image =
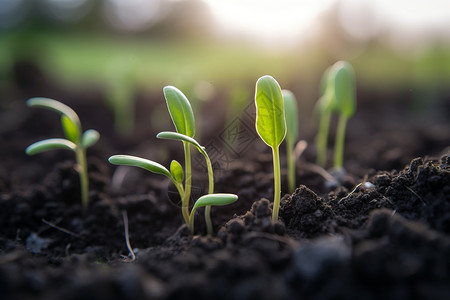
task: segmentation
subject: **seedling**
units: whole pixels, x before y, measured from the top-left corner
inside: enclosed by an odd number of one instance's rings
[[[177,132],[187,136],[193,138],[195,134],[195,121],[191,105],[186,96],[178,89],[172,86],[166,86],[163,90],[169,112]],[[190,147],[190,143],[186,141],[183,141],[185,160],[185,182],[184,195],[182,198],[182,210],[183,216],[187,224],[189,221],[189,213],[188,208],[191,191],[191,166]]]
[[[320,120],[319,129],[317,137],[317,163],[325,168],[326,160],[328,130],[332,112],[337,112],[339,117],[336,135],[334,155],[334,168],[338,170],[343,168],[343,158],[346,124],[348,120],[354,113],[356,108],[356,104],[354,72],[352,67],[348,62],[338,61],[324,73],[322,81],[322,90],[323,94],[316,105],[316,109],[320,114]]]
[[[334,168],[338,170],[343,168],[343,163],[344,145],[346,126],[348,120],[354,113],[356,109],[356,104],[354,71],[352,67],[348,62],[342,61],[338,61],[332,68],[334,84],[334,99],[335,103],[333,107],[340,114],[338,124],[336,135],[334,155]]]
[[[325,168],[327,159],[327,155],[328,139],[329,128],[332,112],[332,108],[334,95],[331,88],[331,84],[329,84],[330,78],[329,74],[331,69],[329,67],[323,74],[320,86],[322,95],[319,99],[314,109],[314,115],[319,118],[319,127],[316,139],[317,155],[317,164]]]
[[[195,146],[198,150],[204,157],[207,165],[208,176],[209,182],[209,189],[208,194],[214,194],[214,181],[212,165],[209,157],[206,151],[205,152],[205,147],[201,146],[196,140],[188,136],[179,133],[173,132],[169,132],[165,131],[167,132],[162,132],[157,135],[158,138],[165,139],[176,140],[189,143]],[[208,234],[212,234],[212,223],[210,215],[211,206],[207,205],[205,208],[205,221],[207,226],[207,230]]]
[[[272,217],[273,221],[277,221],[280,202],[281,190],[280,165],[279,154],[279,146],[284,139],[286,134],[286,125],[283,96],[279,84],[273,77],[267,75],[257,79],[255,96],[256,114],[256,130],[263,141],[272,148],[274,173],[274,198],[273,213]]]
[[[294,145],[298,137],[298,115],[297,102],[295,97],[293,93],[287,90],[282,90],[282,95],[283,95],[285,115],[287,131],[286,134],[286,152],[288,171],[288,185],[289,193],[293,193],[295,189],[296,185],[296,172],[294,154]]]
[[[163,139],[177,140],[183,142],[185,153],[185,170],[186,174],[185,185],[183,189],[183,170],[181,166],[177,161],[173,160],[170,167],[170,171],[160,164],[153,161],[134,156],[124,155],[116,155],[109,158],[109,161],[113,164],[134,166],[142,168],[154,173],[161,174],[167,177],[173,182],[179,193],[182,200],[182,213],[185,221],[193,232],[193,221],[195,209],[205,205],[205,220],[208,234],[212,234],[212,224],[210,215],[211,205],[225,205],[233,202],[237,200],[237,196],[232,194],[214,194],[214,181],[212,165],[204,147],[199,144],[193,137],[195,133],[195,125],[194,116],[189,102],[182,92],[174,87],[169,86],[164,88],[164,93],[169,111],[174,124],[178,132],[172,132],[166,131],[158,133],[157,137]],[[193,144],[205,158],[207,166],[209,182],[209,199],[208,197],[194,205],[193,211],[189,214],[188,209],[191,185],[190,145]]]
[[[205,195],[199,198],[195,203],[191,211],[189,218],[189,228],[192,234],[194,233],[194,218],[196,209],[203,206],[207,207],[216,206],[222,206],[234,203],[238,198],[238,196],[233,194],[219,193],[217,194],[211,194]]]
[[[40,141],[28,146],[25,151],[29,155],[33,155],[42,152],[55,149],[68,149],[74,151],[76,155],[76,159],[80,181],[82,206],[84,212],[87,209],[89,201],[88,190],[89,192],[89,186],[87,165],[86,156],[86,149],[96,143],[100,136],[98,132],[92,129],[88,130],[83,133],[79,118],[75,111],[66,105],[56,100],[45,98],[32,98],[27,101],[27,105],[30,107],[37,107],[51,110],[60,114],[63,131],[66,138],[53,138]]]

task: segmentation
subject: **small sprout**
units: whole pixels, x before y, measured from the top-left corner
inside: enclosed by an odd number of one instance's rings
[[[287,90],[282,90],[283,100],[284,98],[284,104],[286,123],[287,130],[286,135],[286,149],[288,172],[288,187],[289,193],[293,193],[295,189],[296,185],[296,167],[294,155],[294,147],[295,143],[298,138],[298,115],[297,102],[295,97],[293,93]]]
[[[326,164],[328,131],[332,112],[336,112],[340,115],[336,135],[334,157],[334,169],[343,169],[343,158],[346,124],[349,118],[354,114],[356,107],[355,84],[354,73],[353,69],[349,63],[344,61],[339,61],[326,70],[322,79],[321,87],[322,95],[316,105],[315,111],[320,112],[320,119],[319,128],[316,140],[317,148],[317,163],[324,168]]]
[[[171,180],[174,184],[182,199],[184,195],[184,190],[181,182],[183,177],[181,166],[178,162],[174,160],[171,162],[170,171],[162,165],[156,162],[146,159],[134,156],[128,155],[113,155],[108,160],[111,164],[118,165],[122,165],[138,167],[146,170],[156,174],[160,174],[165,176]]]
[[[163,90],[169,112],[177,132],[187,136],[193,138],[195,134],[195,121],[193,112],[189,101],[185,95],[178,89],[172,86],[166,86]],[[183,141],[185,160],[185,182],[184,195],[182,199],[182,210],[184,218],[187,224],[189,220],[189,213],[188,208],[191,191],[192,178],[191,177],[191,169],[190,146],[189,142]]]
[[[61,123],[66,139],[60,138],[53,138],[40,141],[28,146],[25,151],[29,155],[33,155],[42,152],[55,149],[66,149],[74,151],[76,155],[76,159],[78,166],[78,171],[80,180],[82,207],[84,212],[87,209],[89,201],[88,190],[89,192],[89,186],[87,165],[86,156],[86,149],[96,143],[100,136],[98,132],[92,129],[88,130],[83,133],[80,121],[78,115],[68,106],[58,101],[46,98],[32,98],[27,101],[27,105],[30,107],[36,107],[48,109],[58,113],[61,115]]]
[[[337,170],[343,168],[344,141],[345,139],[346,124],[349,118],[354,114],[356,107],[355,85],[354,72],[352,67],[348,62],[338,61],[332,68],[334,83],[334,100],[335,102],[334,109],[340,114],[338,124],[335,144],[334,159],[334,166]]]
[[[267,75],[257,79],[255,96],[256,114],[256,129],[258,134],[265,143],[272,148],[274,173],[274,198],[273,213],[272,217],[273,221],[277,221],[280,202],[281,190],[280,164],[279,153],[279,146],[285,138],[286,132],[286,122],[285,117],[283,96],[279,84],[273,77]]]
[[[174,132],[169,132],[165,131],[157,134],[157,138],[175,140],[186,142],[195,146],[198,150],[204,157],[206,161],[208,173],[209,183],[209,189],[208,193],[213,195],[214,191],[214,182],[212,165],[209,157],[206,152],[204,147],[199,144],[196,140],[186,135]],[[205,207],[205,221],[207,225],[207,230],[208,234],[212,234],[212,223],[210,213],[210,206]]]
[[[334,96],[331,89],[329,84],[330,78],[329,74],[331,69],[329,67],[324,73],[321,80],[320,88],[322,96],[319,99],[314,109],[314,116],[319,119],[319,127],[316,139],[317,155],[317,164],[323,167],[326,167],[327,154],[328,140],[329,126],[331,118],[333,101]]]
[[[189,228],[192,234],[194,233],[194,218],[196,209],[203,206],[207,207],[214,206],[222,206],[226,205],[231,204],[238,200],[238,196],[233,194],[221,193],[217,193],[219,194],[211,194],[205,195],[199,198],[195,203],[193,207],[189,216]]]

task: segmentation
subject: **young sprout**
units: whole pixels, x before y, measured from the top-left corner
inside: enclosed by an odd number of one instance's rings
[[[293,93],[287,90],[282,90],[283,100],[284,98],[284,104],[286,124],[287,129],[286,136],[286,149],[288,172],[288,187],[289,193],[293,193],[295,189],[296,185],[296,172],[294,154],[294,145],[298,137],[298,115],[297,102],[295,97]]]
[[[335,104],[333,105],[334,109],[340,114],[338,124],[336,135],[334,157],[334,168],[338,170],[343,168],[343,159],[346,124],[348,120],[354,113],[356,108],[356,104],[354,71],[352,67],[348,62],[342,61],[338,61],[333,65],[332,70],[333,76],[334,98]]]
[[[172,86],[166,86],[163,90],[169,112],[177,132],[187,136],[193,138],[195,134],[195,121],[191,105],[186,96],[178,89]],[[189,221],[189,212],[188,208],[191,191],[191,166],[190,147],[190,143],[186,141],[183,141],[185,160],[185,182],[184,195],[182,199],[182,210],[183,216],[187,224]]]
[[[206,161],[208,174],[209,184],[209,189],[208,194],[214,194],[214,182],[212,165],[209,157],[206,151],[205,152],[205,147],[201,146],[196,140],[188,136],[179,133],[173,132],[169,132],[165,131],[157,134],[157,138],[175,140],[186,142],[195,146],[198,150],[204,157]],[[205,208],[205,220],[207,227],[207,233],[212,235],[212,223],[210,213],[211,208],[208,204]]]
[[[234,203],[238,198],[238,196],[233,194],[219,193],[217,194],[211,194],[205,195],[199,198],[195,203],[193,207],[189,216],[189,228],[192,234],[194,233],[194,219],[196,208],[204,206],[209,207],[214,205],[215,206],[222,206]]]
[[[160,174],[165,176],[171,180],[174,184],[182,200],[185,192],[182,184],[183,178],[183,171],[181,166],[176,160],[172,160],[170,167],[170,171],[159,163],[146,159],[134,156],[126,155],[115,155],[108,158],[109,162],[115,165],[122,165],[133,166],[141,168],[149,171],[156,174]]]
[[[274,173],[274,198],[273,213],[272,217],[273,221],[277,221],[280,202],[281,190],[280,165],[279,154],[279,146],[284,139],[286,134],[286,126],[283,97],[280,86],[273,77],[267,75],[257,79],[255,96],[256,114],[256,130],[263,141],[272,148]]]
[[[53,138],[40,141],[28,146],[25,151],[29,155],[33,155],[42,152],[55,149],[68,149],[74,151],[76,155],[76,159],[80,181],[81,193],[81,199],[83,211],[87,209],[89,201],[89,194],[88,196],[89,186],[86,153],[86,149],[96,143],[100,136],[98,132],[92,129],[88,130],[83,133],[79,118],[75,111],[66,105],[56,100],[45,98],[32,98],[27,101],[27,105],[30,107],[37,107],[51,110],[60,114],[63,131],[66,138]]]
[[[322,95],[319,99],[314,109],[314,115],[319,118],[319,127],[318,132],[316,137],[317,157],[317,164],[323,167],[327,166],[326,165],[327,156],[328,138],[329,128],[332,112],[332,106],[334,102],[334,95],[331,86],[330,82],[331,82],[329,74],[331,69],[329,67],[324,73],[322,77],[321,84],[321,91]]]

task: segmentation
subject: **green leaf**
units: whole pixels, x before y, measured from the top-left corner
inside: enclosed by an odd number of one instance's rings
[[[189,101],[185,95],[181,91],[176,88],[172,86],[166,86],[163,90],[166,101],[168,108],[170,114],[173,122],[176,128],[177,132],[186,135],[190,137],[194,137],[195,133],[195,121],[193,112]]]
[[[165,131],[157,134],[157,138],[174,140],[183,141],[193,144],[203,155],[206,155],[206,152],[203,146],[202,146],[194,139],[186,135],[180,133],[174,132]]]
[[[164,175],[169,178],[172,179],[171,173],[165,167],[160,164],[153,161],[134,156],[126,155],[114,155],[108,159],[110,163],[117,165],[124,165],[133,166],[145,169],[153,173],[160,174]]]
[[[62,115],[61,118],[62,127],[66,138],[74,143],[77,143],[80,137],[80,132],[79,132],[77,127],[72,121],[72,120],[65,115]]]
[[[183,169],[181,165],[178,161],[174,160],[173,159],[170,165],[170,172],[175,180],[177,182],[181,183],[183,180],[184,175],[183,173]]]
[[[282,93],[284,101],[285,116],[286,122],[287,131],[286,136],[286,140],[290,146],[294,144],[298,137],[298,113],[297,102],[295,97],[293,93],[288,90],[282,90]]]
[[[84,148],[87,148],[93,145],[99,140],[100,136],[99,132],[95,130],[91,129],[90,129],[88,130],[87,130],[83,133],[82,140],[81,142]]]
[[[219,193],[215,194],[211,194],[205,195],[199,198],[195,203],[193,207],[192,211],[195,211],[198,207],[207,206],[222,206],[234,203],[238,200],[238,196],[234,194],[222,193]]]
[[[82,133],[81,124],[79,118],[75,111],[68,106],[56,100],[51,99],[47,98],[32,98],[27,101],[27,105],[30,107],[35,107],[48,109],[58,113],[67,117],[71,120],[74,125],[78,128],[78,132]]]
[[[59,138],[51,138],[53,139],[48,139],[44,140],[34,143],[26,148],[25,152],[29,155],[32,155],[50,150],[61,149],[66,149],[70,150],[75,151],[76,145],[72,142],[68,140]]]
[[[286,132],[286,125],[284,109],[284,102],[280,87],[276,80],[272,77],[267,75],[258,79],[256,86],[255,100],[256,110],[256,128],[258,133],[264,142],[271,147],[274,148],[278,147],[284,139]]]
[[[355,79],[354,72],[352,66],[348,62],[342,61],[338,61],[333,65],[332,70],[332,74],[334,82],[334,98],[335,104],[334,109],[337,110],[347,118],[351,117],[354,113],[356,108],[355,93]]]

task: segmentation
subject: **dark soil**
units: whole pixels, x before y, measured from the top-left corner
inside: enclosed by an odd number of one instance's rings
[[[101,94],[94,90],[62,101],[72,106],[79,114],[84,127],[97,129],[103,134],[99,144],[88,150],[90,178],[90,206],[84,215],[81,211],[78,175],[75,170],[72,153],[55,151],[28,158],[24,153],[25,146],[42,138],[61,136],[58,117],[50,112],[26,108],[23,102],[2,102],[0,189],[0,299],[380,299],[450,299],[450,155],[449,106],[443,96],[438,117],[423,116],[417,123],[417,116],[403,113],[398,102],[380,109],[373,101],[363,101],[349,127],[345,162],[348,173],[333,187],[312,168],[315,154],[314,147],[310,146],[298,161],[297,188],[294,194],[285,194],[281,201],[280,220],[274,224],[271,219],[273,191],[271,151],[254,137],[251,115],[245,112],[238,119],[244,129],[237,148],[216,136],[206,134],[201,138],[212,158],[216,175],[216,191],[236,193],[240,200],[228,207],[212,208],[215,236],[206,236],[201,212],[197,214],[195,236],[191,235],[183,223],[177,197],[173,187],[163,177],[133,168],[118,168],[107,163],[107,157],[114,154],[134,154],[168,163],[173,158],[183,161],[180,145],[156,141],[147,121],[148,114],[138,113],[152,108],[151,96],[138,95],[137,129],[133,135],[121,137],[113,132],[112,114],[103,106]],[[193,199],[203,194],[207,184],[201,156],[195,156]],[[133,262],[125,244],[123,211],[128,215],[130,240],[137,258]],[[305,140],[313,142],[313,131],[304,130]],[[50,88],[56,97],[67,93]]]

